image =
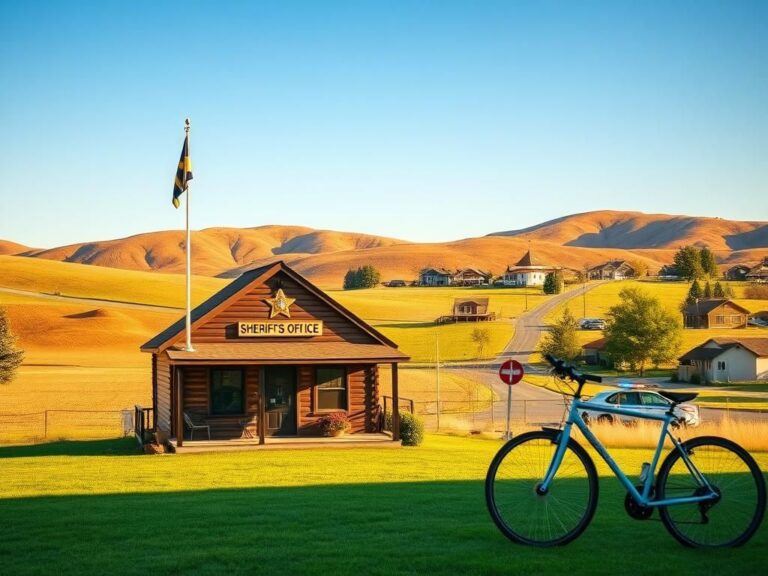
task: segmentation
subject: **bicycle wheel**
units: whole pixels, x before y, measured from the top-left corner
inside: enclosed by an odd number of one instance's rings
[[[765,512],[766,494],[765,482],[761,472],[755,461],[743,448],[731,441],[720,437],[698,437],[685,442],[683,446],[694,465],[720,496],[715,501],[673,505],[660,507],[660,516],[667,530],[683,545],[694,547],[731,547],[741,545],[748,541],[758,528]],[[697,481],[689,470],[679,450],[675,449],[664,460],[657,479],[656,498],[661,499],[705,494],[709,491]]]
[[[518,543],[544,547],[566,544],[581,534],[590,522],[597,506],[598,488],[597,474],[592,460],[578,443],[570,439],[561,464],[547,492],[541,495],[538,489],[554,456],[560,432],[543,430],[523,434],[513,439],[503,446],[489,466],[485,487],[487,505],[492,518],[499,530],[510,539]]]

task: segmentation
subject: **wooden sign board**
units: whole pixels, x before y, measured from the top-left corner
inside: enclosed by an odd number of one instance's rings
[[[237,333],[239,337],[308,337],[319,336],[323,334],[323,321],[319,320],[273,320],[271,321],[260,321],[238,322],[238,329]]]

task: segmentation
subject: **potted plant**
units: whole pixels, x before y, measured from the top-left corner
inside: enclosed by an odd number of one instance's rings
[[[320,429],[323,435],[329,437],[338,437],[342,435],[352,427],[345,412],[333,412],[322,417],[319,422]]]

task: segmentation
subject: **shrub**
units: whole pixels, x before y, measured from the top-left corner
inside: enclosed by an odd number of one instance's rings
[[[400,412],[400,434],[402,445],[407,446],[417,446],[422,443],[424,434],[424,425],[422,420],[409,412]],[[392,413],[386,412],[384,422],[384,429],[390,431],[393,429],[392,422]]]
[[[400,431],[401,441],[403,446],[418,446],[423,442],[424,432],[424,424],[422,420],[416,416],[408,412],[405,412],[400,414]]]
[[[690,384],[697,384],[695,385],[701,384],[701,379],[700,375],[697,373],[691,375],[689,381]]]
[[[335,433],[348,431],[351,427],[346,413],[342,412],[335,412],[323,416],[319,421],[319,426],[321,431],[324,436],[330,436]]]

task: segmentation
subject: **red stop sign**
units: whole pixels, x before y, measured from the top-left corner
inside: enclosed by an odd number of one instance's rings
[[[507,360],[500,366],[499,373],[500,379],[505,383],[511,386],[520,382],[524,374],[523,366],[518,362],[514,360]]]

